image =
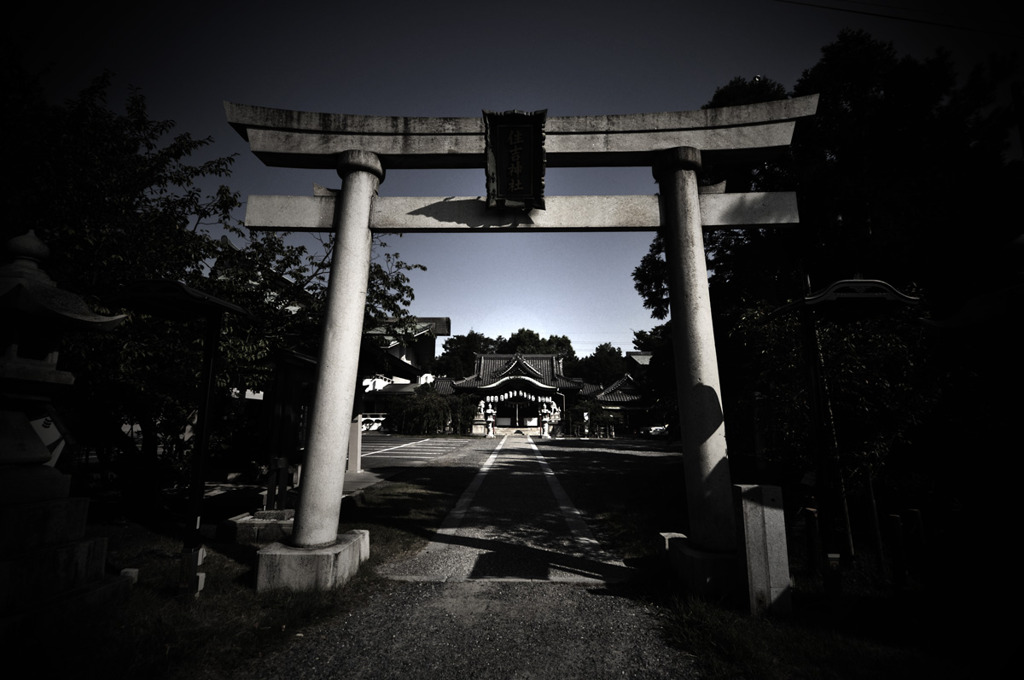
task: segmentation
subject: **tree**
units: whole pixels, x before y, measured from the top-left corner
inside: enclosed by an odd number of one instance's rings
[[[1013,62],[997,56],[961,75],[943,51],[923,61],[898,56],[891,45],[878,42],[865,33],[848,31],[822,50],[822,59],[799,80],[793,94],[821,93],[819,111],[794,144],[795,175],[809,238],[802,266],[817,290],[836,279],[857,276],[882,279],[923,299],[925,314],[939,320],[986,290],[1003,286],[1016,275],[998,256],[1021,232],[1020,224],[1009,220],[1011,187],[1020,181],[1005,155],[1013,118],[1007,106],[998,104],[996,93],[1016,75]],[[877,471],[943,397],[942,376],[954,366],[931,363],[940,338],[924,331],[915,320],[920,313],[822,321],[821,332],[826,358],[827,379],[832,383],[846,466],[855,474],[858,468]]]
[[[313,254],[273,233],[246,232],[233,217],[239,196],[218,182],[229,175],[233,157],[198,160],[213,141],[174,132],[174,122],[151,120],[141,91],[132,89],[120,113],[107,106],[111,75],[105,74],[77,96],[60,105],[47,102],[38,79],[15,68],[5,71],[3,134],[12,166],[18,168],[4,196],[4,240],[32,228],[53,253],[44,266],[63,288],[82,295],[95,310],[108,313],[122,308],[134,282],[153,279],[175,280],[249,309],[253,318],[227,315],[220,348],[219,393],[227,396],[229,388],[262,390],[270,377],[268,358],[275,348],[315,353],[331,249]],[[131,316],[110,335],[70,336],[60,355],[64,367],[76,375],[77,412],[89,414],[81,420],[108,433],[122,454],[167,472],[184,469],[191,451],[184,434],[193,420],[198,398],[203,320],[169,320],[128,307]],[[414,267],[378,247],[369,285],[367,315],[372,318],[399,315],[413,298],[405,272]],[[121,435],[123,426],[140,435],[140,446]]]
[[[592,354],[577,361],[573,377],[578,377],[590,383],[606,387],[623,377],[627,370],[627,362],[620,348],[615,347],[610,343],[602,343],[596,347]]]
[[[639,351],[651,353],[650,363],[645,373],[645,378],[642,384],[648,406],[647,412],[650,422],[668,424],[670,433],[678,433],[678,405],[675,381],[675,360],[671,337],[671,328],[669,322],[654,327],[649,331],[634,331],[634,347]]]
[[[468,435],[472,433],[473,424],[476,417],[478,400],[471,395],[463,394],[454,394],[446,397],[450,411],[450,429],[453,434],[460,435]]]
[[[436,375],[459,379],[469,376],[474,372],[476,354],[486,354],[495,353],[497,344],[495,340],[487,337],[480,333],[471,330],[465,335],[454,335],[444,341],[442,354],[434,360],[431,370]]]
[[[993,250],[1002,248],[1019,234],[1019,226],[1005,219],[1012,182],[1018,181],[1008,166],[1006,154],[1013,117],[1008,104],[998,102],[997,93],[1016,75],[1014,62],[998,56],[978,65],[958,84],[957,73],[948,54],[941,52],[923,61],[898,56],[891,45],[877,42],[865,33],[848,31],[822,50],[822,59],[802,76],[793,94],[821,92],[818,114],[801,130],[794,145],[803,220],[814,229],[815,258],[808,262],[808,272],[820,287],[835,275],[815,264],[826,263],[835,270],[884,279],[900,288],[919,287],[936,314],[943,315],[1001,275],[990,266]],[[961,238],[966,225],[970,225],[971,239]]]
[[[712,285],[723,284],[733,277],[751,277],[741,288],[767,287],[779,302],[791,298],[793,285],[805,289],[807,275],[814,289],[853,274],[883,279],[905,290],[915,288],[927,293],[937,313],[956,306],[992,281],[991,255],[1015,237],[1015,224],[1005,219],[1006,197],[1016,180],[1004,157],[1013,113],[995,95],[1015,74],[1013,62],[999,57],[977,67],[960,86],[948,55],[941,52],[924,61],[898,56],[891,44],[878,42],[863,32],[845,31],[822,51],[822,59],[805,73],[794,89],[793,95],[820,94],[818,114],[800,122],[792,146],[792,159],[737,170],[714,168],[704,182],[727,180],[727,191],[799,190],[802,229],[713,231],[706,238]],[[635,286],[655,318],[667,318],[665,271],[659,238],[634,273]],[[763,78],[750,81],[738,78],[716,91],[708,107],[758,102],[785,93],[779,85]],[[980,230],[967,243],[976,257],[966,257],[956,232],[973,223]],[[947,274],[967,267],[971,276],[952,277]],[[976,191],[992,198],[979,205]]]
[[[416,388],[411,396],[398,396],[392,399],[389,405],[387,424],[404,434],[437,434],[446,432],[452,419],[453,400],[440,395],[432,384],[428,383]]]
[[[455,335],[444,341],[442,354],[433,362],[432,371],[437,375],[458,379],[471,375],[475,369],[475,355],[480,354],[557,354],[562,356],[568,366],[575,366],[576,356],[570,340],[567,336],[553,335],[544,339],[535,331],[523,328],[505,338],[503,336],[493,339],[471,330],[467,335]]]
[[[496,341],[496,352],[503,354],[555,354],[561,356],[563,369],[568,374],[574,374],[578,359],[568,336],[551,335],[547,338],[542,338],[536,331],[521,328],[506,339],[500,336]]]
[[[553,335],[543,339],[536,331],[521,328],[507,338],[499,337],[496,341],[496,353],[507,354],[560,354],[573,361],[576,356],[571,344],[571,340],[566,336]]]
[[[861,32],[846,31],[823,49],[821,61],[803,73],[792,94],[820,94],[818,114],[798,124],[790,157],[751,168],[710,172],[706,182],[727,181],[727,191],[798,190],[802,225],[794,230],[715,231],[706,235],[712,305],[734,477],[757,475],[760,481],[796,479],[813,468],[814,450],[807,370],[820,346],[844,475],[867,488],[870,480],[883,478],[887,493],[909,503],[943,476],[935,461],[913,470],[903,461],[923,459],[912,451],[935,446],[924,425],[949,412],[946,402],[989,402],[993,412],[1006,412],[1006,406],[991,403],[991,388],[967,393],[949,389],[950,377],[972,371],[963,360],[986,351],[951,356],[943,340],[918,322],[922,309],[878,315],[817,317],[817,343],[805,343],[799,316],[778,311],[837,280],[858,277],[881,279],[923,299],[923,314],[941,320],[983,292],[1004,289],[1016,275],[1001,252],[1021,233],[1019,221],[1006,220],[1012,188],[1020,183],[1019,167],[1007,162],[1004,154],[1012,117],[994,94],[1016,73],[1009,62],[995,57],[960,81],[947,55],[941,52],[923,61],[899,56],[892,47]],[[666,274],[660,238],[634,272],[635,286],[656,319],[668,317]],[[776,84],[735,79],[716,93],[709,106],[756,102],[781,91]],[[964,431],[985,430],[978,422]]]

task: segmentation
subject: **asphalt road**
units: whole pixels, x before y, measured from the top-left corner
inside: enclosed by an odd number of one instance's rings
[[[428,462],[442,456],[458,450],[467,445],[466,438],[427,438],[403,435],[392,435],[373,432],[363,433],[362,450],[362,466],[365,471],[380,471]]]
[[[551,467],[546,457],[529,437],[509,437],[492,440],[480,447],[487,456],[476,475],[439,531],[423,551],[410,560],[385,566],[380,572],[397,579],[434,581],[495,580],[587,581],[598,583],[625,578],[624,565],[617,557],[604,551]]]

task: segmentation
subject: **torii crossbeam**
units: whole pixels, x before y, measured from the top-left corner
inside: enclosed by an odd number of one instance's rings
[[[248,199],[246,225],[255,229],[333,231],[337,237],[330,279],[316,396],[292,544],[312,550],[335,543],[344,481],[345,451],[353,424],[350,419],[358,377],[357,370],[370,255],[371,231],[460,233],[643,230],[662,230],[665,239],[678,396],[693,555],[709,566],[698,568],[705,592],[713,591],[730,578],[736,535],[702,229],[795,224],[798,220],[795,195],[788,193],[700,193],[696,173],[705,165],[757,162],[789,147],[796,121],[816,112],[817,95],[755,105],[672,113],[547,118],[545,133],[546,164],[551,167],[650,166],[660,187],[659,196],[592,196],[546,197],[544,210],[492,211],[481,197],[395,198],[375,196],[387,168],[485,168],[484,121],[470,118],[404,118],[312,113],[225,103],[228,121],[249,142],[253,153],[268,165],[298,168],[336,168],[342,178],[341,191],[325,190],[309,197],[253,196]]]

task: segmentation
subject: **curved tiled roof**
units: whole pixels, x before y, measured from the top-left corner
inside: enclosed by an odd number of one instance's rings
[[[607,388],[599,392],[595,397],[597,401],[612,404],[620,404],[637,402],[642,399],[642,394],[640,390],[633,379],[629,374],[625,374],[622,378],[617,381]]]
[[[568,378],[562,375],[561,356],[553,354],[477,354],[475,361],[475,374],[454,383],[455,389],[478,390],[496,389],[513,381],[525,381],[542,389],[553,390],[580,390],[583,386],[583,381],[576,379]]]
[[[453,386],[454,382],[451,378],[443,377],[439,377],[434,380],[432,384],[439,395],[447,396],[454,394],[454,390]]]

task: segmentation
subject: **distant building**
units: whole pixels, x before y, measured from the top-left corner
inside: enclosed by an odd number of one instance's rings
[[[518,429],[526,433],[540,433],[542,412],[546,407],[551,415],[551,424],[557,427],[568,404],[574,403],[587,385],[581,380],[568,378],[562,372],[562,357],[554,354],[487,354],[476,356],[474,374],[461,380],[453,381],[451,387],[455,393],[468,394],[479,401],[478,414],[481,421],[488,410],[493,408],[496,427]],[[484,434],[483,426],[474,427],[474,434]]]
[[[619,434],[636,433],[649,429],[648,414],[648,404],[641,383],[634,379],[631,374],[626,374],[610,386],[599,391],[593,398],[599,404],[610,426],[619,430]]]
[[[376,361],[361,360],[365,368],[373,367],[372,372],[364,372],[362,397],[363,430],[376,429],[385,424],[388,409],[394,398],[413,394],[418,387],[430,383],[441,396],[466,395],[478,404],[472,433],[484,436],[488,417],[492,418],[497,431],[521,431],[525,434],[542,435],[545,431],[552,436],[575,434],[611,435],[617,428],[620,434],[639,433],[646,425],[647,401],[641,386],[651,354],[644,352],[630,352],[626,355],[634,364],[630,372],[606,387],[565,375],[562,356],[555,354],[479,354],[475,357],[473,374],[460,379],[447,377],[437,378],[424,370],[436,356],[436,338],[452,335],[449,317],[414,317],[402,330],[392,318],[364,333],[364,354],[371,345]],[[591,428],[591,411],[596,415]],[[574,418],[570,414],[571,409],[578,410]]]
[[[547,418],[550,435],[599,433],[589,427],[589,411],[579,414],[574,423],[570,422],[569,412],[578,406],[590,403],[604,415],[602,434],[610,435],[617,424],[623,433],[637,431],[646,413],[646,402],[639,384],[628,374],[606,388],[564,375],[562,356],[553,354],[480,354],[476,356],[473,375],[457,380],[438,378],[434,384],[439,394],[465,394],[478,401],[477,420],[473,429],[474,434],[485,435],[488,417],[493,417],[496,432],[520,431],[525,434],[542,435]]]
[[[398,320],[388,319],[376,327],[367,330],[363,333],[387,353],[416,368],[426,367],[436,356],[436,337],[451,336],[451,320],[447,317],[413,317],[400,329]]]
[[[434,381],[434,376],[424,370],[436,356],[436,338],[451,335],[451,322],[449,317],[414,317],[400,329],[396,319],[388,319],[379,325],[364,332],[364,345],[370,344],[382,351],[384,361],[377,363],[375,372],[363,376],[363,412],[371,423],[364,429],[375,429],[383,422],[387,399],[394,395],[411,394],[420,386]]]

